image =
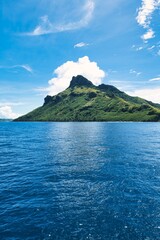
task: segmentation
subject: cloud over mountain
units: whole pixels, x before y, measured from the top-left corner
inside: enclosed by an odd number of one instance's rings
[[[97,85],[101,84],[103,79],[105,76],[105,72],[98,66],[96,62],[91,62],[88,56],[83,56],[85,57],[79,58],[77,62],[72,61],[68,61],[63,64],[57,68],[54,72],[57,76],[48,81],[50,87],[43,89],[38,89],[41,91],[47,91],[49,95],[54,95],[64,90],[68,87],[73,76],[82,75],[88,79],[94,84]]]

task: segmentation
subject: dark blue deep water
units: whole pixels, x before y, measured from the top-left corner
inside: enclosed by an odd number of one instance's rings
[[[123,240],[160,240],[160,123],[16,123],[10,122],[8,123],[0,123],[0,240]]]

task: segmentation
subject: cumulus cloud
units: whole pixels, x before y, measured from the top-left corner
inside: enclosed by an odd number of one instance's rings
[[[68,87],[73,76],[82,75],[91,81],[93,84],[98,85],[102,83],[102,80],[105,76],[105,72],[99,68],[99,67],[96,62],[94,62],[90,61],[89,57],[85,56],[86,57],[79,58],[77,62],[72,61],[68,61],[57,68],[54,72],[54,74],[58,75],[56,77],[49,80],[49,87],[44,89],[38,89],[39,91],[43,91],[48,92],[49,95],[55,95],[60,92],[64,90]]]
[[[142,0],[142,4],[141,6],[138,10],[138,14],[136,18],[137,21],[139,25],[146,29],[147,29],[147,33],[142,36],[143,41],[144,40],[147,40],[153,38],[154,36],[154,32],[150,26],[152,19],[152,15],[156,9],[160,7],[160,0]]]
[[[1,105],[0,108],[0,118],[3,119],[14,119],[20,116],[19,114],[13,112],[12,108],[10,107],[12,106],[5,105]]]
[[[79,29],[88,25],[91,20],[93,16],[94,8],[95,10],[95,5],[94,0],[86,0],[86,2],[82,9],[83,11],[83,16],[79,21],[71,22],[67,23],[59,24],[52,23],[47,15],[40,18],[40,22],[39,24],[32,32],[26,33],[23,35],[34,36],[43,35],[52,33],[68,31],[73,30]]]
[[[157,89],[152,88],[154,89],[141,89],[130,92],[128,92],[126,93],[132,96],[137,96],[145,99],[149,101],[151,101],[155,103],[160,103],[160,88],[155,88]]]
[[[84,47],[90,45],[87,43],[81,42],[76,44],[75,43],[74,48],[79,48]]]

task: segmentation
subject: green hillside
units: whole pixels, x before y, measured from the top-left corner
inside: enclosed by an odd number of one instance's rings
[[[160,105],[145,100],[138,97],[132,97],[119,90],[113,86],[103,84],[98,86],[94,86],[91,82],[82,76],[78,75],[77,77],[73,77],[69,87],[64,91],[53,97],[49,96],[45,97],[44,105],[25,115],[15,120],[16,121],[160,121]]]

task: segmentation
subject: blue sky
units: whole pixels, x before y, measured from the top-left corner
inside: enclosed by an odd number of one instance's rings
[[[48,94],[53,95],[66,88],[69,84],[72,75],[82,74],[97,85],[101,83],[111,84],[128,93],[134,96],[139,96],[160,103],[160,26],[159,22],[160,4],[160,0],[136,0],[132,1],[124,0],[110,0],[106,1],[102,0],[31,0],[0,0],[0,62],[0,118],[5,117],[9,117],[13,118],[26,113],[43,104],[43,98]]]

